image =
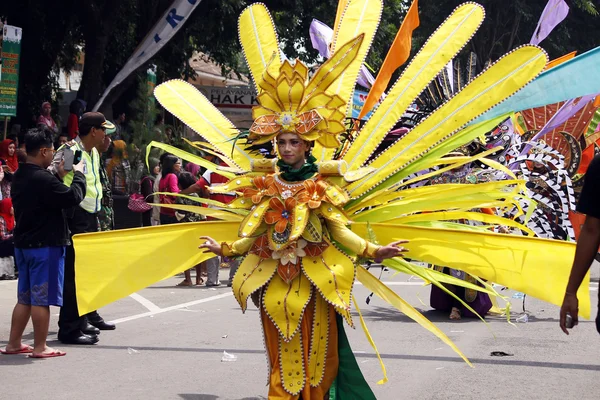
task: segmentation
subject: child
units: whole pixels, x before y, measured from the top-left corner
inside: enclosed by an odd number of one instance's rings
[[[180,223],[197,222],[205,219],[202,215],[184,211],[176,211],[175,216]],[[190,172],[181,172],[178,177],[178,184],[181,192],[197,182],[195,178]],[[185,287],[193,286],[191,278],[191,270],[184,271],[185,279],[176,286]],[[178,204],[196,206],[200,206],[200,203],[194,201],[183,197],[177,197],[176,203]],[[196,285],[200,285],[205,282],[201,276],[201,264],[195,265],[196,273]],[[196,193],[189,195],[193,197],[198,197]]]

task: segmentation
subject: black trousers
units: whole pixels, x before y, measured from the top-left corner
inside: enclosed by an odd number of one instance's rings
[[[87,322],[85,316],[80,317],[78,312],[75,279],[75,251],[72,244],[66,248],[63,293],[63,306],[61,307],[58,325],[59,325],[59,336],[81,335],[81,329]],[[79,207],[75,207],[68,219],[69,227],[72,235],[81,233],[94,232],[98,231],[98,224],[97,215],[89,213]]]

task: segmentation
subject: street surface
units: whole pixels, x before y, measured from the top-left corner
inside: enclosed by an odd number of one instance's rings
[[[21,356],[0,356],[0,400],[43,399],[129,400],[142,399],[215,400],[266,399],[267,368],[257,310],[253,306],[242,315],[228,287],[174,287],[182,279],[175,276],[99,310],[102,316],[117,323],[117,331],[102,331],[99,344],[92,346],[66,346],[56,341],[58,309],[53,308],[49,344],[67,352],[65,357],[43,360],[34,360]],[[529,298],[524,303],[529,314],[528,323],[514,322],[522,313],[522,300],[512,298],[514,291],[503,291],[513,302],[512,326],[499,316],[488,317],[488,327],[479,320],[450,321],[446,315],[431,311],[429,305],[429,289],[408,276],[384,273],[382,279],[441,328],[474,363],[472,369],[440,340],[377,298],[368,305],[363,303],[369,292],[360,285],[354,286],[367,324],[385,363],[389,380],[386,385],[376,385],[382,377],[380,366],[356,318],[357,329],[345,328],[363,373],[379,399],[598,399],[600,391],[600,339],[593,321],[584,321],[567,337],[558,327],[558,307]],[[0,281],[0,346],[5,346],[9,331],[10,317],[16,296],[16,281]],[[594,316],[596,312],[599,272],[597,263],[592,272],[591,292]],[[238,357],[235,362],[221,362],[224,351]],[[31,325],[26,330],[25,343],[33,343]],[[495,351],[511,354],[503,357],[490,356]],[[221,279],[226,283],[227,269],[221,271]]]

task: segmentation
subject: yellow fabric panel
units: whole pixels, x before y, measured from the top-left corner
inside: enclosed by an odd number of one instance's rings
[[[407,166],[414,159],[425,156],[447,137],[465,125],[503,100],[512,95],[536,77],[544,68],[547,58],[545,52],[536,46],[523,46],[503,57],[475,79],[456,95],[408,133],[376,158],[370,166],[376,168],[372,179],[363,180],[357,184],[350,185],[348,189],[352,197],[357,197],[369,191],[373,186]],[[362,148],[359,153],[369,156],[369,152]],[[351,168],[357,167],[348,160],[345,156]],[[369,121],[373,121],[374,114]],[[367,128],[368,122],[363,130]]]
[[[289,393],[295,395],[299,393],[303,388],[305,384],[306,376],[304,369],[304,355],[302,339],[302,335],[298,333],[289,341],[284,340],[284,337],[280,336],[279,339],[279,355],[282,383],[283,388]]]
[[[311,298],[312,292],[312,286],[309,280],[301,272],[293,281],[287,283],[276,273],[269,283],[263,297],[264,308],[268,315],[275,325],[283,338],[289,341],[294,336],[299,328],[303,313]]]
[[[310,376],[310,385],[315,388],[322,382],[326,361],[328,347],[329,327],[329,318],[330,306],[319,293],[314,293],[314,315],[311,336],[308,369],[308,376]]]
[[[241,45],[245,55],[246,61],[252,75],[258,93],[262,92],[258,84],[263,78],[263,74],[267,69],[272,76],[277,76],[281,65],[281,61],[277,35],[271,16],[264,4],[260,3],[255,3],[246,8],[239,17],[238,29],[238,33]]]
[[[464,46],[471,38],[479,27],[483,20],[484,12],[482,7],[473,3],[467,3],[458,7],[448,19],[436,30],[423,47],[406,68],[394,85],[383,102],[377,108],[364,126],[344,157],[349,166],[349,170],[354,170],[362,166],[365,161],[371,156],[390,129],[395,125],[407,108],[444,67]]]
[[[278,265],[278,261],[270,259],[262,259],[254,254],[249,254],[244,259],[234,277],[232,284],[232,289],[235,297],[244,313],[247,307],[247,298],[258,289],[263,286],[273,277]]]
[[[575,244],[561,241],[492,233],[418,227],[393,224],[369,224],[381,244],[402,239],[411,241],[404,245],[408,250],[407,257],[437,265],[443,265],[464,271],[474,276],[503,285],[558,306],[562,303],[575,252]],[[585,318],[590,318],[589,272],[578,292],[581,315]],[[360,236],[367,236],[367,223],[356,223],[350,228]]]
[[[317,289],[320,294],[331,304],[338,308],[350,310],[350,298],[355,276],[355,267],[353,261],[339,250],[333,245],[329,243],[329,247],[319,256],[315,257],[306,256],[302,258],[302,270]]]
[[[383,283],[364,268],[365,267],[359,266],[357,270],[357,278],[365,287],[373,292],[379,297],[396,308],[410,318],[435,335],[452,348],[468,365],[473,366],[466,357],[458,348],[440,329]]]
[[[240,222],[197,222],[199,223],[178,224],[78,235],[74,236],[76,259],[75,270],[78,308],[81,315],[91,312],[167,278],[184,271],[201,262],[214,257],[213,253],[207,254],[197,249],[201,243],[199,236],[210,236],[219,242],[223,241],[232,242],[237,239],[237,228]]]
[[[197,89],[192,85],[182,80],[170,80],[156,87],[154,94],[162,106],[218,149],[224,155],[232,155],[232,160],[239,169],[250,170],[252,157],[243,148],[245,141],[241,140],[234,144],[231,139],[240,133],[233,124]]]

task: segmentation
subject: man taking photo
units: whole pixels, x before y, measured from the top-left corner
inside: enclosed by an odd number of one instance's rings
[[[32,353],[29,357],[40,358],[63,356],[67,353],[46,346],[49,325],[50,313],[49,306],[63,306],[63,284],[65,253],[65,246],[70,245],[69,230],[62,210],[76,206],[82,201],[86,192],[85,164],[83,160],[73,167],[73,178],[69,188],[47,170],[52,161],[54,150],[52,137],[41,130],[32,129],[25,136],[27,159],[15,173],[12,188],[12,196],[15,213],[16,223],[14,238],[16,259],[19,270],[18,293],[18,302],[13,311],[9,341],[5,349],[0,351],[4,354],[15,354]],[[30,316],[33,322],[34,336],[34,347],[23,345],[22,336]],[[61,177],[65,177],[64,160],[57,165],[56,172]]]

